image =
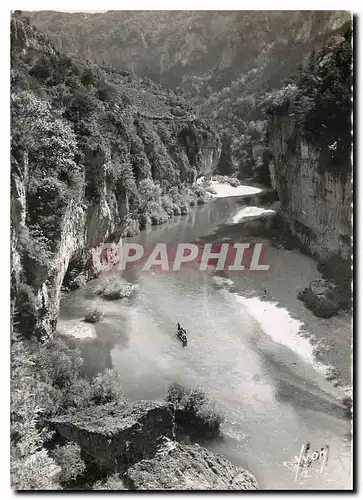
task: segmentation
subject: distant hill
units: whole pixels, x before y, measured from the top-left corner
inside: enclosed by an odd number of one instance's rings
[[[285,79],[294,73],[299,65],[306,66],[312,53],[317,52],[351,19],[350,13],[342,11],[143,11],[109,11],[101,13],[69,13],[48,11],[26,13],[39,29],[48,35],[56,46],[69,54],[122,68],[153,80],[175,90],[184,92],[192,103],[199,105],[201,112],[215,120],[223,140],[223,149],[219,166],[221,173],[236,172],[243,177],[250,176],[259,177],[259,172],[263,164],[264,120],[260,110],[260,103],[268,93],[281,87]]]

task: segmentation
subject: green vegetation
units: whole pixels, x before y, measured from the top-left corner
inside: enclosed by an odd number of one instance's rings
[[[166,400],[173,403],[176,409],[176,425],[184,432],[205,435],[218,433],[220,426],[224,419],[223,415],[216,409],[214,402],[210,400],[202,388],[187,389],[179,384],[175,383],[170,385],[167,393]]]
[[[262,182],[269,182],[265,138],[267,122],[261,110],[261,104],[268,93],[281,87],[285,79],[292,75],[299,64],[305,64],[309,53],[324,46],[333,32],[350,19],[350,13],[342,11],[181,11],[176,15],[172,12],[115,11],[85,15],[41,11],[28,14],[37,27],[49,35],[56,45],[65,49],[69,54],[127,69],[143,77],[149,77],[188,97],[188,102],[198,106],[201,116],[209,116],[215,123],[222,140],[222,153],[218,168],[220,174],[231,175],[235,173],[240,179],[251,177]],[[170,97],[171,115],[180,116],[190,112],[183,96]],[[166,47],[167,55],[160,57],[160,46]],[[146,106],[140,110],[151,114]],[[140,44],[140,35],[145,42]]]
[[[53,340],[46,344],[33,340],[25,340],[14,334],[11,347],[11,475],[13,489],[62,489],[84,473],[85,466],[80,456],[79,447],[73,443],[49,448],[54,436],[48,425],[48,419],[68,411],[119,400],[122,396],[122,387],[118,374],[110,369],[90,380],[81,377],[80,371],[83,361],[78,351],[57,340]]]
[[[90,323],[96,323],[102,320],[103,318],[103,314],[101,310],[97,308],[96,308],[87,312],[85,316],[84,321]]]
[[[263,106],[268,116],[290,114],[303,135],[319,152],[319,164],[321,172],[328,171],[338,175],[346,175],[351,164],[352,135],[351,131],[352,99],[352,28],[349,22],[342,33],[316,54],[312,52],[308,64],[305,68],[301,66],[298,70],[281,89],[271,93],[266,97]]]
[[[17,276],[11,293],[22,333],[43,335],[34,328],[47,314],[46,306],[40,311],[40,287],[48,280],[52,283],[55,259],[71,231],[80,240],[91,213],[110,212],[109,229],[116,229],[109,239],[133,235],[149,225],[165,223],[171,216],[187,214],[190,206],[207,201],[207,195],[200,186],[193,187],[205,148],[218,149],[219,138],[209,121],[197,119],[196,114],[183,98],[145,78],[141,79],[123,70],[71,58],[55,50],[47,39],[18,14],[11,21],[11,115],[12,123],[11,152],[12,232],[22,271]],[[63,287],[76,288],[88,278],[80,266],[73,266],[72,262]]]

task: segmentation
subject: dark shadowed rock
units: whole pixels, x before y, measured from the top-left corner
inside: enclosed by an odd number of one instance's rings
[[[124,482],[130,490],[254,490],[258,489],[257,481],[250,473],[231,464],[228,460],[197,445],[181,445],[165,438],[154,458],[142,461],[128,469],[124,476]]]
[[[51,420],[51,425],[63,438],[78,443],[86,457],[102,472],[111,472],[123,470],[142,459],[151,458],[157,450],[159,437],[164,436],[174,439],[174,412],[173,405],[165,402],[143,401],[134,402],[126,401],[95,406],[74,414],[65,415]]]
[[[335,315],[339,312],[339,298],[337,289],[335,285],[325,280],[313,280],[307,287],[298,294],[298,298],[305,303],[306,307],[313,311],[316,316],[323,318],[328,318]]]

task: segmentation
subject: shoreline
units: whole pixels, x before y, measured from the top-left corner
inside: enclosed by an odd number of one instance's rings
[[[251,313],[264,331],[276,342],[282,343],[313,365],[317,372],[324,373],[324,378],[336,389],[345,393],[346,397],[351,397],[352,385],[352,378],[346,360],[346,343],[351,344],[351,336],[348,323],[351,315],[341,313],[334,317],[327,319],[318,318],[296,297],[299,290],[295,283],[300,280],[290,274],[290,284],[288,293],[283,293],[284,299],[274,297],[279,283],[271,284],[268,279],[260,284],[261,292],[263,287],[270,288],[269,294],[273,299],[265,301],[257,293],[254,303],[250,296],[241,294],[238,300],[243,306],[252,309]],[[321,278],[321,274],[318,269],[318,261],[311,256],[305,254],[298,248],[293,249],[283,247],[277,248],[273,238],[266,237],[277,256],[282,252],[286,253],[283,260],[295,260],[300,253],[300,258],[307,259],[308,270],[302,274],[308,281]],[[228,193],[234,192],[234,196],[249,196],[263,192],[261,188],[242,185],[236,187],[216,181],[212,181],[213,188],[217,191],[210,200],[229,197]],[[240,209],[237,213],[231,215],[229,224],[234,225],[252,218],[273,217],[278,213],[274,210],[251,206]],[[281,319],[281,325],[289,330],[294,330],[287,342],[280,342],[278,338],[281,332],[275,332],[270,336],[269,330],[272,326],[269,318],[266,318],[266,309],[270,310],[276,317]],[[306,357],[292,347],[294,341],[293,336],[297,339],[300,346],[305,353]],[[287,315],[284,322],[280,317],[283,310]],[[88,339],[95,337],[91,334]],[[257,314],[259,309],[262,314]],[[74,337],[68,332],[69,337]]]

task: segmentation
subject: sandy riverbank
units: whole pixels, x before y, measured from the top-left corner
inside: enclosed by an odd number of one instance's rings
[[[250,207],[245,207],[239,210],[237,214],[232,217],[231,223],[234,224],[238,223],[246,219],[251,219],[267,217],[272,217],[276,215],[276,211],[272,209],[268,209],[263,207],[249,206]]]
[[[262,189],[257,187],[251,186],[242,185],[234,187],[229,184],[216,181],[212,180],[211,185],[215,192],[213,195],[214,198],[221,198],[239,196],[247,196],[260,193],[262,192]]]
[[[305,287],[310,281],[321,278],[315,261],[311,258],[302,254],[297,250],[287,250],[270,247],[267,240],[265,244],[268,249],[268,262],[271,267],[266,276],[247,274],[242,277],[233,277],[225,282],[229,290],[236,293],[236,299],[258,322],[262,328],[274,341],[285,345],[312,365],[318,371],[326,374],[327,379],[331,381],[341,395],[349,394],[352,382],[352,320],[351,315],[342,313],[334,317],[326,319],[316,317],[297,297],[298,290]]]

